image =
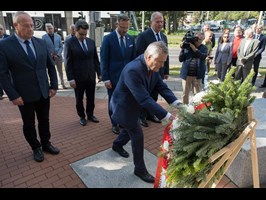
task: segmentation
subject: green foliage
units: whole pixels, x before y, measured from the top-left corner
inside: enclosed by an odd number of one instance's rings
[[[211,108],[198,111],[193,114],[182,111],[179,114],[179,127],[171,131],[176,137],[171,149],[171,158],[167,170],[167,181],[166,186],[176,188],[176,187],[189,188],[198,187],[201,181],[205,180],[207,175],[219,159],[212,163],[209,162],[209,158],[215,153],[231,142],[243,131],[247,124],[247,107],[253,102],[255,98],[250,96],[254,88],[252,87],[251,82],[254,72],[251,72],[243,82],[242,85],[239,81],[235,81],[232,76],[235,70],[233,67],[227,75],[224,82],[210,85],[210,90],[207,95],[203,97],[203,103],[211,103]],[[210,185],[224,173],[221,167],[210,182]]]

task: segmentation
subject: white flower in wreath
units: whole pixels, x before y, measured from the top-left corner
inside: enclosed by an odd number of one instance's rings
[[[160,180],[160,188],[164,188],[166,185],[166,170],[162,168],[162,170]]]
[[[200,92],[196,94],[195,93],[195,97],[194,95],[192,99],[191,98],[191,103],[194,104],[198,104],[202,102],[202,98],[207,94],[205,91],[202,91]]]
[[[167,151],[169,150],[169,142],[168,141],[164,141],[163,145],[163,149]]]
[[[194,106],[193,106],[189,104],[190,105],[185,105],[186,107],[186,112],[193,114],[195,111]]]

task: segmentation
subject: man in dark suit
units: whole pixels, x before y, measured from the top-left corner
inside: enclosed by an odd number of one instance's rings
[[[164,22],[163,15],[159,12],[153,12],[151,16],[151,27],[145,31],[139,34],[137,39],[136,46],[136,55],[138,56],[144,53],[144,52],[149,44],[153,42],[161,40],[162,41],[166,44],[167,47],[168,43],[167,38],[161,31],[163,27]],[[145,127],[148,127],[148,122],[147,124],[146,118],[154,122],[159,123],[161,122],[156,116],[152,115],[143,109],[141,113],[140,120],[141,125]],[[163,67],[159,69],[159,74],[161,75],[162,79],[168,79],[169,75],[169,56],[167,56],[167,60],[163,63]],[[157,90],[153,90],[152,92],[151,90],[151,95],[154,100],[157,101],[158,97],[158,92]]]
[[[260,62],[262,58],[262,54],[265,49],[266,41],[266,37],[263,33],[262,35],[263,26],[261,25],[257,25],[255,29],[255,33],[253,34],[253,38],[256,39],[257,39],[261,42],[259,42],[259,46],[254,58],[253,64],[253,68],[255,73],[252,80],[252,85],[255,85],[256,79],[258,74],[259,66]]]
[[[118,16],[117,22],[117,26],[116,30],[105,36],[102,43],[100,54],[100,63],[102,78],[108,93],[108,106],[109,116],[111,120],[112,126],[112,132],[116,134],[120,133],[119,125],[114,123],[114,122],[111,118],[112,113],[110,109],[110,101],[111,97],[119,79],[121,72],[126,64],[134,59],[136,54],[135,49],[135,42],[133,37],[127,34],[128,29],[130,24],[129,17],[123,14]],[[125,49],[122,48],[123,42]]]
[[[145,53],[141,55],[126,65],[121,74],[117,85],[110,102],[110,106],[113,112],[112,119],[122,127],[120,133],[113,143],[112,149],[118,153],[121,157],[129,157],[129,153],[124,150],[123,146],[127,144],[130,139],[131,143],[133,155],[133,161],[135,166],[134,170],[134,174],[143,180],[150,183],[154,183],[154,177],[149,174],[145,164],[143,155],[144,151],[144,141],[142,128],[138,119],[142,109],[143,108],[160,119],[171,120],[175,118],[171,113],[169,113],[152,98],[150,94],[152,90],[156,89],[162,97],[166,100],[168,104],[172,104],[178,108],[181,104],[177,99],[173,93],[163,81],[158,70],[163,67],[163,63],[166,61],[168,54],[168,49],[164,42],[160,41],[150,44],[145,51]]]
[[[49,128],[49,120],[50,98],[56,95],[58,84],[57,76],[55,67],[51,57],[47,50],[46,44],[43,40],[33,37],[33,21],[29,14],[25,12],[17,11],[13,17],[13,25],[15,29],[15,34],[0,42],[0,81],[7,95],[12,102],[19,107],[23,122],[23,131],[25,138],[31,147],[32,148],[35,161],[42,162],[44,159],[43,151],[53,154],[59,154],[59,149],[53,146],[50,141],[51,134]],[[38,141],[35,126],[35,113],[38,120],[38,127],[40,142]],[[49,76],[49,82],[48,79],[47,72]]]
[[[5,34],[5,30],[2,24],[0,24],[0,41],[8,37],[10,35]],[[0,83],[0,100],[4,99],[3,98],[4,93],[2,87]]]
[[[80,125],[85,126],[87,122],[85,118],[87,114],[87,119],[98,124],[99,120],[94,116],[94,110],[95,106],[94,99],[95,101],[96,74],[101,81],[100,69],[100,65],[96,47],[95,42],[91,39],[86,37],[89,26],[87,22],[83,20],[78,20],[75,24],[76,35],[73,37],[71,37],[65,45],[64,50],[66,75],[71,87],[75,89],[76,105],[77,113],[80,118]],[[86,95],[86,111],[84,108],[83,102],[84,92]]]

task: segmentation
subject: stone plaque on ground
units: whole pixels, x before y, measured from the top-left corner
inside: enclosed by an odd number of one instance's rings
[[[134,175],[134,170],[133,157],[130,143],[123,147],[130,154],[129,158],[124,158],[119,155],[111,149],[111,148],[93,155],[71,164],[70,165],[77,174],[88,188],[153,188],[153,184],[144,182],[141,179]],[[155,175],[157,164],[157,157],[152,154],[146,150],[144,150],[144,158],[146,166],[150,174]]]

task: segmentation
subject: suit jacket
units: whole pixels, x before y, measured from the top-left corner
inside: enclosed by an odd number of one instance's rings
[[[262,58],[262,54],[265,49],[266,41],[266,36],[264,34],[260,34],[259,40],[260,42],[259,41],[259,46],[257,51],[255,55],[255,57],[260,59]],[[254,39],[255,35],[255,33],[253,37]]]
[[[3,38],[6,38],[10,36],[11,35],[5,34],[3,34]]]
[[[250,43],[247,48],[246,52],[244,52],[244,47],[246,42],[246,38],[243,38],[240,43],[237,54],[238,59],[237,61],[237,65],[242,65],[240,61],[241,59],[245,59],[244,66],[245,68],[250,69],[251,69],[253,64],[254,58],[259,46],[259,40],[257,39],[252,39]]]
[[[100,55],[100,64],[102,79],[103,81],[110,80],[113,86],[115,87],[119,79],[121,72],[126,64],[133,60],[134,59],[136,55],[135,50],[135,42],[133,37],[127,34],[125,35],[126,41],[126,46],[125,59],[122,55],[122,54],[119,41],[117,35],[116,31],[114,31],[109,34],[105,36],[104,36],[101,48]]]
[[[100,75],[100,65],[96,47],[95,43],[92,39],[88,38],[85,39],[88,48],[88,52],[86,54],[83,50],[76,36],[71,37],[73,38],[68,39],[67,43],[65,45],[64,50],[64,54],[65,68],[68,81],[73,80],[77,81],[94,80],[96,79],[96,72],[99,78]]]
[[[63,46],[62,42],[61,37],[59,34],[55,33],[54,34],[54,44],[52,41],[49,35],[47,34],[49,33],[47,33],[42,36],[42,39],[46,42],[48,50],[50,54],[56,53],[58,57],[58,58],[62,60],[62,56]]]
[[[152,42],[156,42],[157,40],[151,28],[148,28],[148,29],[138,35],[136,43],[136,56],[138,56],[144,53],[144,52],[150,43],[151,44]],[[164,77],[164,75],[169,75],[169,56],[167,56],[167,59],[165,63],[163,68],[160,68],[160,74],[163,79]],[[168,41],[166,35],[161,32],[160,33],[161,39],[168,47]]]
[[[142,108],[153,114],[159,118],[159,119],[163,119],[166,115],[167,111],[154,101],[150,94],[153,89],[157,89],[159,93],[169,104],[173,103],[177,99],[173,93],[163,81],[158,72],[153,72],[151,79],[148,76],[148,69],[143,54],[134,60],[127,64],[121,73],[120,78],[117,85],[111,98],[110,105],[111,109],[113,113],[111,117],[117,123],[124,127],[129,129],[133,128],[137,126],[138,121]]]
[[[227,42],[222,50],[222,44],[220,43],[218,43],[218,45],[215,55],[214,64],[220,63],[224,65],[224,64],[229,63],[231,62],[232,58],[232,42],[228,42],[228,44]]]
[[[72,34],[68,34],[65,38],[64,40],[64,44],[65,44],[67,40],[74,36],[74,34],[72,37]]]
[[[193,58],[197,58],[197,79],[203,79],[205,74],[206,68],[206,64],[205,60],[208,54],[208,50],[206,46],[202,44],[198,47],[198,51],[194,52],[190,49],[185,49],[187,48],[181,49],[179,56],[179,61],[182,62],[182,66],[180,72],[180,77],[184,80],[186,80],[188,74],[190,63]]]
[[[48,99],[49,93],[49,88],[57,90],[58,88],[58,83],[56,70],[51,57],[46,47],[46,43],[41,39],[34,37],[31,38],[33,44],[35,49],[36,55],[36,61],[35,65],[33,65],[15,35],[13,35],[3,40],[0,41],[0,81],[4,89],[10,100],[18,99],[21,96],[25,102],[31,102],[39,100],[41,96]],[[48,79],[47,72],[49,76],[49,81]]]

